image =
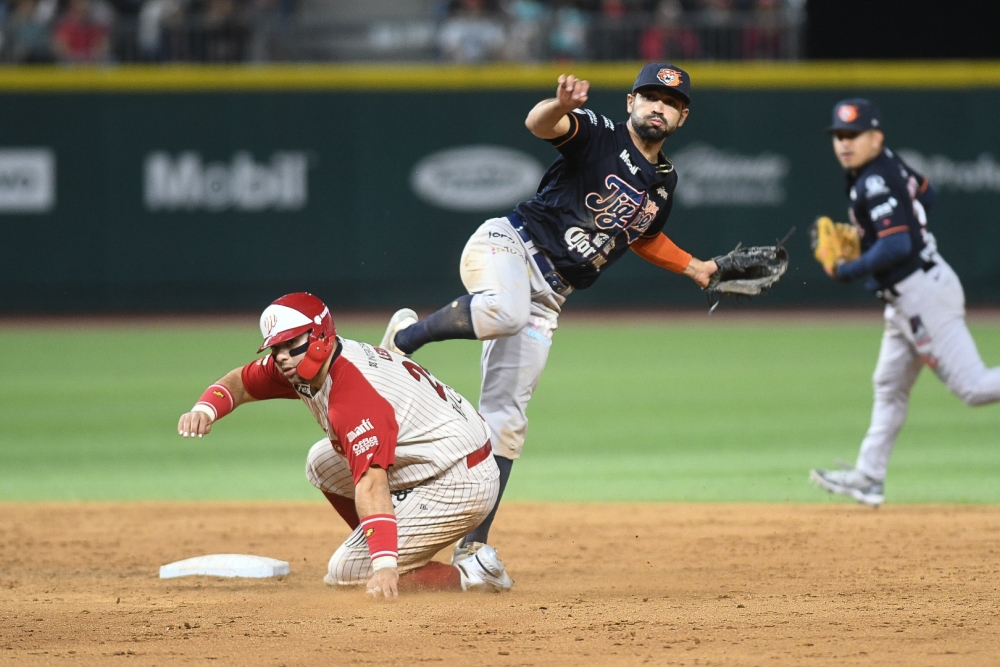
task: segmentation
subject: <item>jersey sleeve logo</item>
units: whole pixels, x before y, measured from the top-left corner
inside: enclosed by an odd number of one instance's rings
[[[875,174],[868,177],[865,181],[866,198],[870,199],[884,194],[888,194],[889,190],[883,177],[877,174]]]
[[[378,445],[379,441],[377,436],[370,436],[359,441],[352,446],[352,450],[355,456],[359,456]],[[372,454],[368,456],[371,458]]]
[[[578,108],[573,110],[573,113],[583,116],[587,116],[588,120],[590,121],[591,125],[597,126],[598,124],[597,114],[589,109],[583,108]]]
[[[370,420],[366,418],[358,426],[347,433],[347,438],[348,444],[352,443],[361,435],[370,431],[374,428]]]
[[[876,221],[878,218],[891,216],[898,202],[894,197],[890,197],[887,201],[873,208],[869,214],[872,221]]]
[[[657,74],[657,79],[665,85],[673,87],[681,84],[681,73],[676,70],[668,68],[662,68]]]

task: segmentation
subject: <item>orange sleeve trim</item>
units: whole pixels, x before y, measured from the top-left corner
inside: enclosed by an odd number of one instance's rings
[[[681,249],[664,234],[661,233],[651,238],[641,237],[635,241],[630,246],[634,252],[644,259],[660,267],[676,273],[683,273],[691,261],[692,255]]]
[[[925,177],[918,191],[922,194],[926,191],[929,186],[929,179]]]
[[[579,121],[573,113],[565,114],[574,124],[571,135],[563,141],[558,144],[554,144],[554,148],[558,148],[564,145],[570,141],[575,137],[578,132],[579,128]]]
[[[902,225],[885,229],[877,234],[878,238],[882,238],[887,236],[906,231],[909,229],[906,225]]]

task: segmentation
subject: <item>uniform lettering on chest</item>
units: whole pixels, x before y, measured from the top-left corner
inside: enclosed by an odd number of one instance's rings
[[[594,192],[587,195],[585,201],[587,208],[594,212],[594,222],[598,229],[615,233],[626,232],[629,245],[647,230],[659,210],[659,206],[645,197],[645,193],[638,190],[616,175],[612,174],[606,177],[605,184],[607,191],[603,193]]]
[[[634,175],[639,171],[639,168],[633,165],[631,161],[630,156],[627,150],[623,150],[620,155],[620,157],[623,161],[630,172]]]

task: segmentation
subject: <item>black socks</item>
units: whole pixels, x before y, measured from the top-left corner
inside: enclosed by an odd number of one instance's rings
[[[398,332],[394,341],[395,345],[407,355],[411,354],[427,343],[455,339],[477,340],[472,322],[471,307],[472,295],[464,295],[422,320]]]
[[[463,540],[462,545],[473,542],[488,543],[488,534],[496,514],[508,480],[512,471],[513,460],[506,458],[494,455],[494,458],[500,470],[500,485],[496,503],[490,513],[478,527],[467,535]]]

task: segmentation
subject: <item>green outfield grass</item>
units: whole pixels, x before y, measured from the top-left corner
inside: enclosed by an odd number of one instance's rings
[[[529,410],[531,421],[525,455],[514,467],[508,498],[550,500],[831,501],[805,481],[810,467],[832,465],[837,457],[853,462],[871,410],[871,377],[881,333],[880,324],[788,323],[780,319],[739,324],[706,318],[705,322],[604,324],[570,320],[558,331],[548,367]],[[0,329],[0,500],[105,499],[317,499],[303,475],[305,453],[323,433],[298,401],[274,401],[246,406],[216,425],[216,430],[203,440],[186,440],[176,436],[176,422],[212,380],[252,358],[259,340],[254,321],[244,325],[43,328],[11,325]],[[1000,405],[968,409],[925,370],[914,391],[909,419],[894,454],[886,489],[890,502],[1000,502]],[[472,400],[478,396],[478,342],[453,342],[425,347],[416,359]],[[987,364],[1000,364],[1000,324],[972,326]],[[377,342],[381,329],[346,321],[339,328],[348,337]]]

